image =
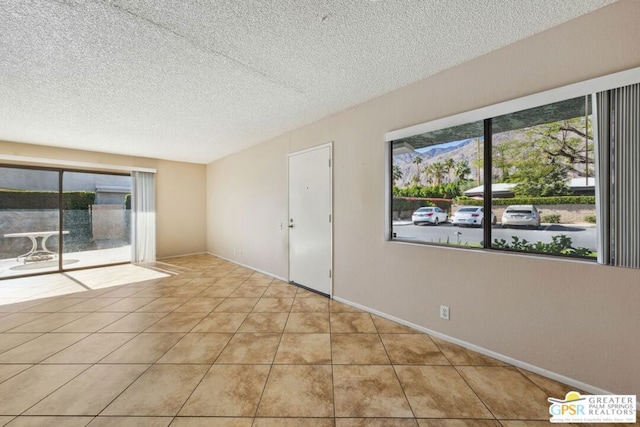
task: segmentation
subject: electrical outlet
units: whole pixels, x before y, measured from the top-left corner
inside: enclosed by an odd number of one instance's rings
[[[440,316],[442,319],[449,320],[450,318],[450,311],[448,306],[442,305],[440,307]]]

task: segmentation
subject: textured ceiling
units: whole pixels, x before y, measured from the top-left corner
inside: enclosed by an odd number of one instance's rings
[[[0,0],[0,140],[5,140],[200,163],[206,163],[380,95],[614,2],[614,0],[312,0]]]

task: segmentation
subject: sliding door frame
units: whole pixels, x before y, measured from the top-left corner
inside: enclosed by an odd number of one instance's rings
[[[25,277],[30,277],[48,274],[82,270],[100,267],[129,264],[131,260],[120,262],[115,262],[89,266],[72,268],[64,268],[63,262],[64,242],[63,236],[64,218],[63,212],[64,192],[63,183],[64,185],[64,173],[67,172],[119,176],[131,176],[131,174],[123,171],[117,172],[112,172],[100,170],[82,169],[57,167],[53,166],[42,166],[26,165],[6,163],[0,163],[0,168],[7,168],[33,170],[56,172],[58,176],[58,265],[57,271],[51,271],[35,272],[22,275],[0,277],[0,280],[13,279]],[[133,187],[130,191],[133,192]]]

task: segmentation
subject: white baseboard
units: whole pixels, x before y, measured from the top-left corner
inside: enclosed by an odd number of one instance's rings
[[[556,373],[521,361],[484,348],[418,325],[390,315],[360,304],[335,296],[332,297],[337,301],[398,323],[419,331],[479,353],[509,364],[529,371],[587,392],[591,394],[600,395],[609,395],[616,394],[611,392]],[[637,407],[640,407],[640,401],[637,401]],[[554,396],[562,398],[565,396]]]
[[[208,254],[225,260],[233,263],[240,266],[245,267],[260,273],[274,278],[288,283],[290,281],[286,278],[285,278],[278,276],[266,271],[253,267],[253,266],[241,263],[236,260],[230,259],[226,257],[213,253],[209,252],[205,252]]]

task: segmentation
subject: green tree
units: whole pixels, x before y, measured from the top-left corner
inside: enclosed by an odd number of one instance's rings
[[[444,161],[444,165],[446,174],[449,181],[451,181],[450,176],[451,172],[453,171],[455,166],[455,161],[452,159],[454,158],[449,157]]]
[[[579,176],[593,176],[594,159],[593,152],[593,139],[591,123],[590,119],[586,120],[582,117],[539,125],[531,128],[528,136],[537,142],[543,155],[549,159],[553,159],[561,165],[566,172]]]
[[[466,180],[466,176],[470,174],[471,170],[469,164],[467,160],[461,160],[457,162],[456,162],[453,169],[454,169],[454,174],[457,180],[462,180],[462,181]]]
[[[544,158],[532,158],[518,162],[517,167],[510,177],[511,181],[517,183],[514,192],[516,196],[525,196],[538,197],[566,195],[569,191],[566,181],[566,173],[563,167],[559,163],[551,162],[546,162]]]
[[[433,182],[432,175],[432,169],[431,165],[428,165],[423,168],[423,172],[425,177],[425,182],[429,185]]]
[[[495,145],[493,148],[492,165],[494,169],[499,171],[499,175],[494,175],[494,178],[499,182],[509,182],[510,176],[510,169],[513,167],[512,154],[517,155],[517,153],[511,153],[510,144],[506,142],[506,144]]]
[[[543,196],[566,195],[570,192],[567,183],[570,176],[588,176],[592,175],[593,156],[589,154],[592,149],[591,130],[586,130],[589,126],[582,117],[542,124],[519,130],[501,134],[506,140],[494,145],[493,165],[499,172],[495,179],[518,184],[514,190],[516,196]]]
[[[413,158],[412,163],[416,165],[416,173],[412,180],[413,182],[418,183],[421,181],[420,178],[421,172],[420,165],[423,161],[422,157],[418,156],[417,156]]]
[[[484,166],[484,162],[483,153],[481,149],[482,141],[479,137],[475,139],[476,147],[476,159],[471,162],[476,171],[476,175],[477,185],[481,185],[482,170]]]
[[[403,176],[403,174],[400,168],[397,164],[393,164],[392,168],[392,172],[393,180],[396,185],[398,181],[402,180]]]
[[[444,163],[442,162],[436,162],[431,165],[431,171],[434,178],[434,185],[436,185],[437,186],[441,184],[446,173],[446,167]]]

